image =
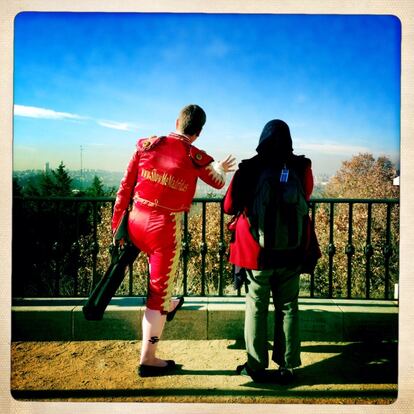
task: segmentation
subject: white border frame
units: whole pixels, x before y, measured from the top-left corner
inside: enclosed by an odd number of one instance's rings
[[[127,0],[122,1],[112,0],[0,0],[0,164],[1,168],[0,183],[0,278],[1,282],[0,311],[0,359],[1,363],[0,390],[0,412],[38,413],[54,413],[58,410],[60,414],[76,412],[83,413],[97,412],[102,413],[160,413],[171,412],[194,413],[247,413],[257,409],[262,413],[287,413],[300,411],[304,413],[341,413],[345,412],[366,413],[408,413],[413,411],[414,379],[413,308],[410,304],[414,295],[412,275],[410,271],[410,253],[414,252],[414,240],[412,234],[414,209],[412,205],[414,175],[411,163],[414,153],[413,69],[414,65],[414,2],[410,0],[305,0],[301,1],[293,0],[280,1],[274,0],[212,0],[208,1],[194,0]],[[13,92],[13,28],[15,15],[23,11],[123,12],[238,13],[315,14],[379,14],[396,15],[402,22],[401,133],[401,214],[400,287],[399,340],[399,369],[398,400],[392,405],[327,405],[221,404],[95,403],[71,403],[23,402],[14,400],[10,394],[11,289],[10,280],[11,258],[11,214],[12,158]]]

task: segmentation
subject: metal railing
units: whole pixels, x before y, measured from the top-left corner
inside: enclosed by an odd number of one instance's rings
[[[313,225],[317,224],[315,219],[317,206],[325,205],[329,207],[329,222],[328,241],[326,248],[323,252],[328,256],[328,297],[333,298],[333,289],[334,259],[338,252],[335,243],[335,238],[336,232],[334,227],[336,206],[342,205],[346,206],[348,211],[347,218],[346,243],[343,252],[346,256],[346,298],[351,299],[352,295],[353,265],[356,252],[354,236],[354,207],[358,205],[366,207],[366,220],[359,220],[359,225],[365,225],[365,241],[359,240],[359,244],[363,245],[365,289],[364,298],[369,299],[371,296],[371,291],[372,271],[371,266],[374,253],[374,247],[372,242],[373,234],[373,206],[384,206],[385,210],[385,224],[380,235],[381,239],[377,244],[377,250],[380,250],[383,260],[383,299],[393,299],[394,296],[391,297],[391,275],[390,262],[392,257],[395,257],[396,270],[393,275],[394,282],[398,284],[398,270],[399,234],[392,235],[392,229],[397,233],[399,228],[399,211],[394,212],[395,218],[393,227],[391,222],[392,214],[392,209],[399,205],[399,199],[346,199],[320,198],[309,201]],[[310,296],[314,298],[315,286],[315,275],[312,274],[310,280]],[[393,236],[397,241],[391,242]]]
[[[98,258],[109,264],[107,249],[110,242],[110,231],[108,218],[112,215],[114,197],[29,197],[19,198],[15,197],[13,208],[13,296],[85,296],[104,273],[98,266]],[[398,236],[399,199],[337,199],[319,198],[309,201],[310,214],[320,241],[322,256],[314,273],[303,277],[301,296],[316,297],[374,298],[393,299],[392,284],[398,283]],[[226,227],[230,218],[223,213],[222,198],[195,198],[191,212],[184,214],[183,225],[181,261],[178,284],[179,293],[198,296],[228,296],[244,294],[232,288],[232,267],[226,259],[229,242],[229,233]],[[134,288],[136,272],[131,266],[121,295],[133,296],[142,294]],[[27,226],[35,224],[37,219],[48,224],[40,230],[35,226],[37,234],[27,234]],[[363,279],[364,293],[353,294],[356,284],[361,285]],[[337,283],[339,278],[346,278],[345,287]],[[102,239],[102,231],[102,225],[107,229],[106,238]],[[336,221],[337,211],[341,219],[341,230]],[[380,206],[383,212],[373,211],[373,206]],[[25,246],[26,252],[21,258],[21,246]],[[25,268],[22,264],[22,260],[29,261]],[[338,245],[344,245],[342,252],[338,250]],[[365,227],[362,241],[361,227]],[[62,292],[62,284],[69,286]],[[344,219],[344,207],[348,212]],[[29,248],[35,251],[31,257]],[[378,231],[378,222],[383,227]],[[358,208],[358,221],[355,213]],[[356,240],[356,225],[358,236]]]

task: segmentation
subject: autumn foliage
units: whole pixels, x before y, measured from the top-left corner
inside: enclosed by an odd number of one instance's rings
[[[316,229],[323,255],[315,272],[315,282],[316,296],[328,296],[331,290],[332,297],[362,297],[385,298],[386,270],[388,262],[389,286],[390,290],[387,295],[389,299],[398,280],[399,238],[399,203],[394,204],[390,207],[388,237],[387,241],[387,206],[382,203],[372,203],[370,221],[368,203],[352,203],[352,219],[350,223],[350,203],[336,204],[334,209],[333,234],[330,234],[330,203],[317,204],[315,220]],[[392,184],[397,172],[388,158],[384,157],[374,158],[370,153],[355,155],[351,160],[343,162],[342,166],[326,187],[324,196],[337,199],[399,199],[399,187]],[[332,276],[331,289],[329,285],[329,251],[334,245],[335,253],[332,257]],[[349,266],[352,270],[351,276],[348,280]]]

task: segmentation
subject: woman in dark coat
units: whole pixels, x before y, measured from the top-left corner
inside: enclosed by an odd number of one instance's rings
[[[260,138],[256,156],[241,162],[227,191],[224,201],[224,212],[236,216],[229,226],[233,233],[230,249],[229,261],[239,268],[245,269],[247,278],[246,291],[245,336],[247,355],[247,362],[238,368],[239,373],[246,374],[256,381],[271,381],[275,380],[286,382],[293,378],[293,368],[301,366],[298,312],[299,277],[303,270],[303,258],[299,250],[291,255],[276,256],[263,249],[252,233],[249,217],[253,205],[257,183],[262,172],[270,168],[280,169],[284,167],[294,171],[302,185],[305,199],[309,200],[313,187],[313,178],[310,160],[302,156],[293,155],[292,141],[288,125],[280,120],[272,120],[265,125]],[[278,364],[279,370],[276,376],[269,376],[268,365],[267,319],[270,297],[272,292],[275,311],[274,342],[272,360]]]

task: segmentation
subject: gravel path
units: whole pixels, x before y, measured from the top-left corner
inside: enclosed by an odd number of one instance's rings
[[[68,342],[13,342],[11,349],[11,387],[13,396],[20,400],[63,401],[128,401],[157,402],[286,403],[389,404],[395,400],[397,389],[397,343],[368,344],[352,343],[326,343],[304,342],[302,346],[302,366],[298,371],[297,382],[288,386],[273,384],[256,384],[247,377],[236,375],[235,367],[245,361],[245,352],[242,342],[230,340],[197,341],[193,340],[166,340],[159,343],[159,357],[173,359],[183,367],[173,375],[155,378],[141,378],[135,375],[141,341],[90,341]],[[269,369],[277,369],[274,364]]]

